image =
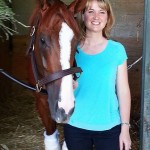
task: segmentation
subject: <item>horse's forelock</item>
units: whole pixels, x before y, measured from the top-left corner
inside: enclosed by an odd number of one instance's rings
[[[79,37],[77,37],[79,34],[79,30],[76,20],[75,22],[74,14],[68,10],[69,9],[65,6],[61,7],[60,8],[60,14],[62,17],[63,19],[64,17],[64,20],[68,25],[71,29],[72,28],[73,31],[77,39]]]
[[[36,1],[41,7],[41,8],[45,6],[43,5],[53,5],[55,3],[53,2],[58,2],[60,0],[36,0]]]
[[[69,10],[75,14],[83,10],[85,7],[87,0],[74,0],[68,7]]]
[[[39,12],[42,12],[40,13],[44,12],[43,8],[45,4],[48,8],[49,6],[48,5],[52,4],[54,0],[36,0],[35,6],[36,5],[34,9],[30,18],[29,19],[29,24],[32,25],[33,25],[34,21],[34,19]]]
[[[59,0],[46,0],[48,4],[53,5],[55,3],[59,2]]]
[[[42,14],[42,18],[41,22],[44,22],[43,26],[45,26],[45,25],[50,27],[51,28],[55,26],[55,24],[57,21],[62,22],[66,22],[67,25],[68,23],[68,25],[73,31],[76,37],[79,35],[79,29],[77,24],[74,18],[74,17],[73,13],[69,11],[66,5],[67,4],[62,3],[64,2],[58,2],[60,3],[55,3],[55,5],[54,5],[48,9],[49,10],[43,12]]]

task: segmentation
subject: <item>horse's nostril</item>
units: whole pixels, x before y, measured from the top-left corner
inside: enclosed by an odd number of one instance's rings
[[[56,121],[57,123],[61,123],[61,119],[58,117],[57,116]]]
[[[66,114],[64,109],[62,108],[58,108],[57,111],[56,115],[55,120],[57,123],[63,123],[67,122],[70,116],[69,116]]]
[[[61,102],[62,101],[60,97],[58,100],[58,102]]]
[[[69,111],[68,116],[71,116],[73,114],[74,110],[74,108],[73,108]]]

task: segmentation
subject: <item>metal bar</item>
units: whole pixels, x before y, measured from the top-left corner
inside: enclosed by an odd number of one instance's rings
[[[142,89],[141,94],[142,92],[141,101],[141,118],[140,135],[140,150],[150,150],[150,44],[150,12],[150,0],[145,0],[145,5],[144,28],[144,33],[143,38],[144,36],[143,47],[143,53],[142,70]]]

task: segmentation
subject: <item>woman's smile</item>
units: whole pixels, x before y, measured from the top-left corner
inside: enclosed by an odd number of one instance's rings
[[[96,21],[95,21],[90,22],[94,25],[100,25],[100,22]]]

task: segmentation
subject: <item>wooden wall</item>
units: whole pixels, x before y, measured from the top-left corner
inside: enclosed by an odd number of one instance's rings
[[[128,64],[132,64],[135,61],[142,55],[143,31],[143,20],[144,11],[143,13],[144,7],[144,0],[134,1],[136,0],[110,0],[112,4],[116,19],[116,22],[111,34],[111,37],[116,40],[121,42],[125,47],[127,51],[128,57]],[[20,26],[19,24],[18,26],[19,34],[13,37],[12,61],[11,65],[12,67],[11,72],[15,75],[20,79],[27,80],[26,71],[25,72],[26,61],[25,54],[27,46],[27,41],[28,29]],[[12,0],[12,6],[18,20],[26,24],[28,24],[28,20],[33,9],[35,2],[35,0],[26,0],[22,1],[18,0]],[[132,95],[136,97],[139,97],[140,93],[141,79],[141,62],[137,63],[132,69],[129,70],[129,78],[131,89]],[[64,1],[68,4],[73,0],[62,0]],[[8,54],[1,54],[1,56],[4,55],[10,55]],[[4,61],[1,58],[0,62]],[[2,53],[1,50],[0,53]]]

